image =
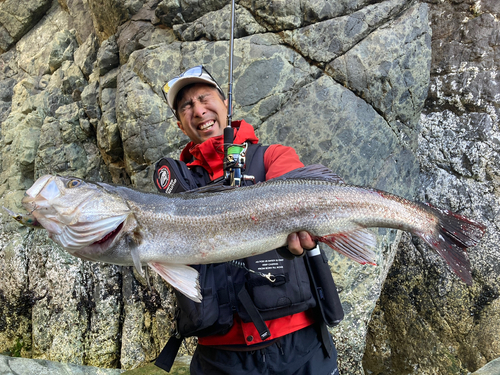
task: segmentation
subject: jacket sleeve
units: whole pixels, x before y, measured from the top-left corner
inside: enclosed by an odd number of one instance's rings
[[[266,172],[266,180],[278,177],[295,169],[303,167],[304,165],[300,160],[296,152],[293,148],[277,144],[269,146],[264,155],[264,165]]]

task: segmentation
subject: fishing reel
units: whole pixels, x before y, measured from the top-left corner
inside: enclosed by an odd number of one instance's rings
[[[243,181],[254,181],[256,177],[249,175],[244,175],[243,172],[245,168],[246,157],[246,153],[248,146],[247,142],[243,144],[229,144],[225,145],[226,150],[223,164],[224,172],[224,180],[226,185],[240,187]]]
[[[234,144],[234,135],[232,127],[229,126],[224,129],[224,159],[223,163],[224,177],[224,184],[230,186],[240,187],[243,181],[254,181],[256,177],[242,174],[245,168],[245,158],[248,147],[248,143],[238,144]],[[231,111],[228,111],[228,124],[231,124]]]

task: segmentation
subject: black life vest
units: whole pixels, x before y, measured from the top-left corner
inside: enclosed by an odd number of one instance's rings
[[[264,321],[291,315],[315,307],[316,303],[303,259],[283,259],[275,249],[266,253],[232,262],[192,266],[199,271],[203,299],[201,303],[195,303],[180,293],[176,292],[180,313],[177,321],[179,333],[184,337],[195,336],[201,337],[227,333],[233,324],[233,317],[236,312],[244,322],[254,322],[262,339],[268,338],[270,334]],[[205,169],[199,166],[189,169],[180,161],[164,158],[156,163],[154,181],[159,191],[177,192],[207,185],[210,179]],[[255,176],[255,183],[265,181],[264,154],[267,148],[258,144],[249,144],[246,154],[246,167],[245,174]],[[264,277],[236,266],[235,263],[250,269],[275,276],[277,281],[272,282]],[[243,181],[244,185],[252,185],[252,181]]]
[[[326,298],[335,309],[326,318],[324,307],[325,295],[320,296],[321,288],[307,270],[311,266],[307,257],[288,259],[282,258],[280,248],[262,254],[231,262],[191,266],[199,271],[202,302],[196,303],[175,290],[178,306],[176,317],[177,321],[177,337],[172,336],[156,361],[157,366],[169,371],[183,338],[193,336],[201,337],[226,334],[233,325],[234,314],[238,314],[243,322],[253,322],[263,341],[271,335],[264,321],[287,316],[314,308],[319,300],[321,307],[316,315],[321,323],[322,342],[327,343],[329,334],[323,321],[330,325],[337,325],[343,319],[343,312],[324,252],[320,260],[316,260],[321,272],[328,280]],[[188,168],[185,163],[169,158],[163,158],[156,163],[153,180],[159,192],[177,193],[205,186],[211,182],[207,171],[199,166]],[[264,154],[268,147],[257,144],[250,144],[247,149],[245,174],[255,176],[255,183],[265,181]],[[277,277],[275,282],[236,266],[235,263],[255,271],[264,271]],[[243,185],[252,185],[252,181],[244,181]],[[331,347],[326,347],[327,353],[331,353]]]

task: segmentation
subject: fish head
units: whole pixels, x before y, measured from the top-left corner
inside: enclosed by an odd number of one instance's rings
[[[36,180],[32,187],[27,190],[22,202],[25,209],[30,212],[49,234],[49,237],[73,255],[82,249],[97,243],[101,249],[103,243],[112,241],[120,231],[125,221],[133,215],[125,200],[119,195],[110,190],[108,185],[104,187],[96,183],[87,182],[79,178],[45,175]]]

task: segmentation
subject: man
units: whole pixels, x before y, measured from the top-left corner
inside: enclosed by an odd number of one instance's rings
[[[226,374],[230,375],[247,374],[338,374],[336,353],[330,335],[319,334],[321,325],[313,311],[316,304],[302,256],[306,250],[316,248],[316,243],[307,232],[302,231],[288,235],[287,247],[238,262],[198,266],[203,299],[200,305],[177,293],[180,312],[178,321],[180,333],[184,336],[198,336],[198,344],[191,363],[191,374]],[[188,70],[165,85],[164,92],[168,104],[178,120],[177,125],[191,140],[181,153],[180,159],[191,169],[188,173],[181,163],[163,160],[156,164],[155,182],[159,191],[171,191],[169,181],[184,180],[203,187],[223,175],[223,131],[227,123],[227,101],[219,85],[203,67],[199,66]],[[251,126],[242,120],[233,122],[235,144],[247,143],[246,160],[246,172],[256,177],[257,182],[274,178],[303,166],[294,149],[280,145],[261,146]],[[264,264],[275,273],[278,280],[274,283],[254,271]],[[168,167],[171,174],[175,169],[180,176],[165,178],[161,174]],[[287,259],[280,258],[278,253]]]

